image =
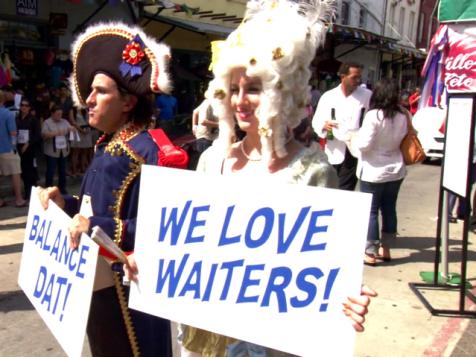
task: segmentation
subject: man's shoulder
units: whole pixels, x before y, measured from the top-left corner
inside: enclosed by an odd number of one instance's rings
[[[145,148],[155,147],[157,146],[152,138],[151,133],[147,130],[142,130],[135,136],[130,140],[131,145],[136,145]]]
[[[322,94],[320,100],[319,98],[319,103],[322,103],[320,102],[325,101],[334,96],[336,92],[336,89],[339,89],[339,86],[338,86],[336,87],[335,87],[326,91]]]
[[[341,90],[340,85],[337,85],[337,86],[326,91],[321,95],[320,101],[333,97],[340,94],[341,92]]]
[[[145,163],[151,164],[155,164],[157,161],[158,146],[154,141],[148,131],[144,130],[139,133],[129,140],[127,141],[127,145],[130,146],[135,153],[145,160]]]
[[[372,91],[366,88],[361,87],[357,87],[355,91],[353,92],[354,96],[359,97],[357,98],[369,99],[372,95]]]

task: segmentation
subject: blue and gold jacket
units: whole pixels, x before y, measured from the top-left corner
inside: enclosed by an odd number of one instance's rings
[[[91,199],[93,216],[89,217],[91,228],[98,225],[113,239],[115,243],[125,251],[133,251],[139,195],[139,187],[141,164],[157,165],[159,160],[159,148],[150,135],[144,128],[128,124],[126,127],[112,135],[103,135],[96,144],[94,157],[82,181],[79,198],[67,198],[65,211],[72,215],[78,212],[84,195],[88,195]]]

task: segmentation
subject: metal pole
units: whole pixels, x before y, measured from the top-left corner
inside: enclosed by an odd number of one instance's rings
[[[443,198],[442,221],[443,229],[442,233],[441,250],[441,275],[444,279],[449,280],[448,271],[448,252],[449,230],[449,222],[448,218],[449,214],[448,209],[448,192],[445,190],[443,190]]]

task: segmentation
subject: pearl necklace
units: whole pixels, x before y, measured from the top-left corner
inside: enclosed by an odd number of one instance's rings
[[[261,161],[262,157],[261,156],[257,157],[252,157],[248,154],[245,152],[244,145],[244,141],[246,140],[246,136],[240,143],[240,148],[241,152],[245,158],[249,161],[253,161],[258,162],[256,161]]]

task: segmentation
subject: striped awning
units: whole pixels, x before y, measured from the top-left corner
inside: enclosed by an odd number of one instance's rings
[[[344,40],[347,40],[357,42],[367,42],[370,44],[374,44],[376,43],[383,44],[387,42],[395,42],[395,40],[369,31],[354,27],[337,24],[333,24],[328,31],[340,37]]]

